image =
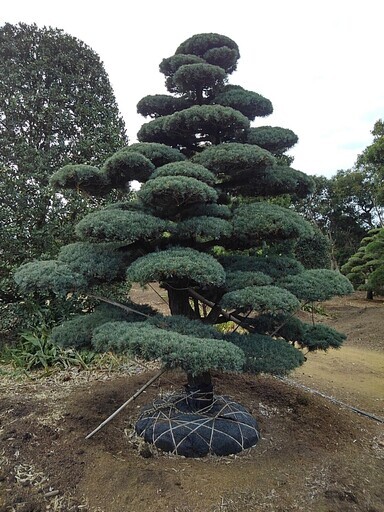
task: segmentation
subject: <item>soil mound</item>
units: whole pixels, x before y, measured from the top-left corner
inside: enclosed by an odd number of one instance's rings
[[[235,456],[225,457],[210,456],[200,459],[185,459],[160,452],[145,443],[133,433],[133,427],[142,406],[161,396],[181,390],[185,378],[177,372],[168,373],[87,442],[84,437],[149,379],[152,373],[139,374],[79,382],[76,377],[68,382],[68,375],[38,384],[21,384],[3,388],[3,398],[0,405],[1,433],[0,511],[38,512],[48,510],[110,512],[194,511],[199,512],[263,510],[283,511],[358,510],[383,511],[384,491],[382,484],[384,444],[378,424],[338,407],[324,399],[293,387],[274,378],[228,375],[215,377],[216,392],[234,397],[256,417],[260,426],[262,438],[256,446]]]

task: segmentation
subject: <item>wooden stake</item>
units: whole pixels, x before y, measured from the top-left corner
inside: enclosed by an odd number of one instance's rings
[[[89,439],[91,437],[96,433],[114,418],[118,414],[130,403],[134,400],[154,382],[164,373],[167,371],[167,368],[163,368],[157,373],[133,395],[113,413],[94,430],[89,434],[87,435],[85,439]]]
[[[122,309],[128,312],[132,312],[145,317],[147,318],[151,318],[151,316],[134,309],[107,298],[96,295],[90,294],[88,296],[97,300],[113,305]]]

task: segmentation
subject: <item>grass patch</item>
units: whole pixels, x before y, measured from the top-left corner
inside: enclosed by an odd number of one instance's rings
[[[48,336],[48,332],[43,329],[39,329],[38,331],[21,334],[19,343],[15,345],[7,345],[3,347],[0,353],[0,376],[17,378],[23,375],[32,377],[41,376],[47,376],[58,371],[73,369],[84,370],[120,371],[126,369],[132,369],[132,365],[141,366],[126,355],[117,355],[111,352],[99,353],[88,350],[77,350],[69,347],[64,348],[59,346],[50,340]]]

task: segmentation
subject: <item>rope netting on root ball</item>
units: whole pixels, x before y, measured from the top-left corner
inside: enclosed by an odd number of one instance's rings
[[[223,456],[238,453],[255,445],[260,438],[257,422],[245,408],[228,397],[224,396],[215,396],[208,406],[196,409],[194,405],[194,397],[189,394],[177,394],[163,399],[158,399],[150,406],[145,407],[135,427],[136,433],[149,443],[164,451],[187,457],[201,457],[211,454]]]

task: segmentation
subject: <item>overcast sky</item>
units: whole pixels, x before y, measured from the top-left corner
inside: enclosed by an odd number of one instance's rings
[[[383,64],[384,4],[383,0],[210,0],[190,2],[179,0],[92,0],[2,0],[0,8],[0,24],[23,22],[60,28],[83,41],[98,53],[110,78],[120,110],[124,118],[131,143],[135,141],[137,131],[145,119],[136,114],[136,104],[144,95],[165,93],[164,78],[157,69],[162,58],[171,56],[182,41],[197,33],[216,32],[230,37],[239,45],[241,57],[236,71],[229,81],[259,93],[273,101],[274,113],[267,118],[259,118],[252,124],[279,126],[292,129],[299,137],[299,142],[290,152],[295,158],[294,167],[309,174],[332,176],[337,170],[352,168],[357,156],[372,140],[371,131],[376,120],[384,117],[384,68]]]

